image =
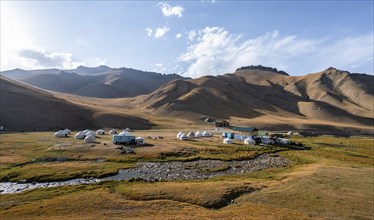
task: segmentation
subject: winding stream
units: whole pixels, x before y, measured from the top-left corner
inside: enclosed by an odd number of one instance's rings
[[[102,180],[95,178],[89,179],[77,178],[79,179],[74,179],[65,181],[51,182],[42,182],[26,183],[6,182],[0,182],[0,194],[8,194],[17,193],[28,190],[39,188],[43,188],[61,186],[74,185],[87,184],[91,184],[100,182]]]
[[[96,178],[84,179],[81,178],[64,181],[55,182],[33,183],[0,182],[0,194],[9,194],[16,193],[37,188],[45,188],[50,187],[71,185],[88,184],[92,184],[107,180],[128,180],[132,178],[141,178],[150,181],[190,180],[197,179],[206,179],[219,176],[228,175],[232,175],[248,173],[268,168],[284,166],[288,164],[288,160],[280,156],[271,156],[268,154],[264,154],[250,160],[236,161],[204,160],[200,160],[187,162],[169,162],[159,163],[143,162],[137,163],[134,168],[124,169],[119,170],[118,174],[100,179]]]

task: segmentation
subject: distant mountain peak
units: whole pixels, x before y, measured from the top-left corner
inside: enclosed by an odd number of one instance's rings
[[[20,68],[16,68],[13,70],[20,71],[20,70],[23,71],[27,71],[25,70]]]
[[[236,71],[243,70],[260,70],[272,72],[283,75],[289,76],[289,74],[285,73],[287,72],[281,70],[277,70],[277,68],[267,67],[260,65],[249,65],[251,66],[246,66],[238,68]]]
[[[325,70],[339,70],[333,67],[330,67]]]
[[[105,65],[100,65],[96,67],[91,67],[80,65],[76,68],[79,69],[111,69],[111,68]]]
[[[323,72],[331,74],[352,74],[348,71],[340,70],[336,68],[332,67],[330,67],[325,70]]]

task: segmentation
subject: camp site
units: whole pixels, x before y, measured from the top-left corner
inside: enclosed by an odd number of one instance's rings
[[[240,1],[218,0],[182,1],[117,0],[113,1],[95,0],[82,1],[0,0],[0,220],[123,220],[330,220],[374,220],[374,0],[310,0],[306,1],[284,0],[244,0]]]

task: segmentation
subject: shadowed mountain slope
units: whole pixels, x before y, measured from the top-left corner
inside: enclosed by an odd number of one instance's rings
[[[39,130],[54,130],[62,128],[79,129],[102,127],[129,127],[146,129],[152,126],[147,120],[141,118],[113,112],[108,112],[86,106],[81,106],[57,97],[50,93],[1,76],[0,81],[0,123],[6,130],[30,130],[34,129]]]
[[[147,96],[138,97],[137,104],[164,114],[178,111],[183,112],[192,112],[202,116],[221,118],[237,117],[242,118],[254,118],[265,115],[311,119],[369,126],[373,124],[374,99],[373,90],[374,77],[366,74],[355,74],[331,68],[321,72],[302,76],[290,76],[284,72],[271,68],[250,66],[246,68],[240,68],[235,73],[218,76],[209,76],[188,80],[178,80],[167,83]]]
[[[176,79],[185,79],[177,74],[169,74],[169,75],[152,72],[148,72],[127,68],[120,68],[116,69],[105,66],[94,67],[94,68],[80,66],[75,69],[62,71],[57,69],[33,70],[27,71],[19,69],[1,72],[1,75],[14,79],[20,80],[43,89],[60,92],[90,97],[107,98],[132,97],[147,94],[155,90],[163,84]]]
[[[32,109],[31,114],[40,117],[45,114],[51,118],[46,121],[56,120],[56,124],[66,120],[75,122],[78,128],[81,124],[87,125],[117,127],[151,127],[150,121],[174,120],[178,121],[193,121],[208,117],[220,119],[229,119],[235,123],[263,125],[278,129],[290,129],[296,125],[300,128],[314,127],[318,130],[337,127],[345,127],[371,129],[374,124],[374,76],[370,75],[350,73],[333,68],[329,68],[323,71],[302,76],[290,76],[286,73],[273,68],[258,66],[241,67],[233,73],[216,76],[206,76],[194,79],[185,79],[176,75],[164,75],[123,68],[119,69],[111,69],[107,67],[101,67],[105,71],[109,69],[114,72],[102,74],[96,74],[94,69],[80,68],[89,75],[81,75],[64,71],[57,74],[37,75],[24,80],[27,82],[51,90],[80,95],[69,99],[67,94],[55,94],[3,78],[1,89],[2,96],[1,123],[10,115],[13,119],[12,124],[22,124],[22,119],[17,118],[16,114],[25,117],[30,114],[27,108]],[[11,92],[16,87],[27,92],[18,92],[17,96]],[[30,124],[32,128],[34,123],[47,123],[41,118]],[[109,98],[107,99],[86,98],[90,97]],[[68,123],[65,127],[73,127]],[[107,97],[122,97],[115,99]]]

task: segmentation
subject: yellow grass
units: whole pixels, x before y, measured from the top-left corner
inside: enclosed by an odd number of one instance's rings
[[[253,192],[266,186],[257,183],[242,181],[221,181],[217,182],[201,181],[190,181],[188,182],[173,182],[151,183],[138,183],[129,185],[127,184],[122,184],[116,187],[114,191],[123,195],[128,199],[141,201],[154,200],[169,200],[189,203],[209,208],[218,208],[223,207],[231,203],[234,199],[242,194]]]
[[[296,137],[292,140],[311,146],[311,150],[297,151],[299,150],[283,151],[279,153],[292,161],[288,167],[267,169],[250,174],[222,177],[197,181],[179,181],[148,183],[142,182],[113,181],[90,185],[56,187],[44,189],[38,189],[16,194],[0,196],[0,219],[24,219],[28,218],[47,219],[121,219],[125,218],[136,219],[229,219],[372,219],[374,215],[374,197],[373,138],[354,137],[350,138],[322,137]],[[134,132],[140,136],[163,136],[165,140],[156,140],[146,139],[150,146],[135,148],[137,155],[121,155],[110,142],[110,136],[105,136],[92,146],[73,139],[53,139],[50,132],[42,133],[26,133],[14,143],[12,139],[16,134],[1,134],[1,158],[7,158],[1,161],[1,174],[14,172],[19,174],[18,178],[46,177],[56,179],[78,173],[77,177],[89,174],[100,175],[120,168],[132,165],[131,161],[159,160],[160,154],[193,153],[200,157],[209,149],[221,150],[222,159],[229,156],[231,151],[224,150],[220,143],[215,143],[220,138],[204,139],[194,142],[182,142],[175,140],[176,130],[152,130]],[[20,166],[20,163],[30,162],[34,158],[64,156],[72,160],[61,162],[33,162]],[[168,157],[164,160],[185,158],[184,157]],[[103,162],[97,162],[96,158],[104,158]],[[257,150],[247,149],[248,153]],[[236,145],[237,150],[243,146]]]
[[[372,219],[374,216],[374,203],[373,199],[374,193],[374,168],[353,168],[316,165],[304,167],[291,174],[285,179],[268,188],[253,194],[248,194],[238,199],[238,202],[249,202],[259,204],[292,209],[306,213],[313,217],[322,217],[330,219]]]

